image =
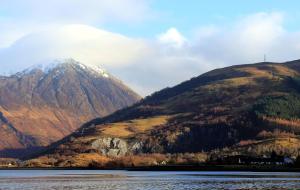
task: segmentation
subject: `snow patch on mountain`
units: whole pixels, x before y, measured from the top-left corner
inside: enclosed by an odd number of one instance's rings
[[[69,66],[73,67],[73,68],[82,70],[88,72],[90,72],[98,76],[103,76],[101,77],[109,78],[109,75],[105,70],[98,66],[92,65],[87,65],[79,62],[71,58],[69,59],[63,59],[59,60],[59,59],[51,61],[51,62],[37,64],[32,66],[28,68],[23,71],[16,74],[17,76],[21,76],[27,74],[29,74],[34,71],[39,70],[46,74],[54,70],[54,69],[58,69],[56,72],[56,74],[63,74],[65,69]]]

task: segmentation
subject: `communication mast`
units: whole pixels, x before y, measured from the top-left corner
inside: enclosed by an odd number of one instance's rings
[[[270,64],[271,70],[272,80],[274,80],[275,79],[274,66],[272,63]],[[264,54],[264,62],[266,62],[267,61],[266,54]]]

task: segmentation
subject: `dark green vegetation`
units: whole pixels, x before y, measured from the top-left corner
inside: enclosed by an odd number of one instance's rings
[[[83,125],[80,129],[69,136],[53,144],[44,151],[42,159],[49,164],[49,158],[54,166],[63,166],[67,162],[72,166],[81,165],[83,158],[74,159],[75,155],[102,157],[94,159],[96,163],[100,162],[104,163],[103,158],[120,160],[131,155],[131,160],[138,159],[141,154],[184,155],[184,153],[192,153],[189,159],[201,162],[214,155],[223,156],[245,155],[255,157],[264,156],[268,157],[274,152],[282,156],[287,156],[296,159],[300,149],[300,111],[300,95],[299,91],[300,61],[294,61],[283,63],[262,63],[229,67],[211,71],[171,88],[167,88],[155,93],[132,106],[118,111],[107,117],[95,119]],[[147,165],[158,163],[157,159],[153,162],[147,162]]]
[[[257,116],[262,116],[277,117],[290,120],[295,119],[300,119],[300,98],[298,94],[288,94],[290,95],[274,96],[268,96],[261,99],[255,104],[253,110]]]

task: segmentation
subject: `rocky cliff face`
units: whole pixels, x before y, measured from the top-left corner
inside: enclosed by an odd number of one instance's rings
[[[141,98],[116,78],[97,67],[86,66],[74,60],[70,59],[69,60],[57,61],[47,65],[36,66],[11,76],[0,78],[0,135],[0,156],[17,153],[16,149],[33,148],[39,146],[45,146],[69,134],[74,131],[83,123],[93,118],[105,116],[119,109],[129,106],[138,101]]]
[[[102,155],[109,156],[113,157],[124,156],[127,154],[133,154],[140,153],[142,152],[143,144],[140,142],[129,142],[126,140],[120,138],[112,137],[114,138],[108,137],[103,137],[98,139],[97,139],[92,142],[91,143],[91,148],[94,149],[102,154]]]

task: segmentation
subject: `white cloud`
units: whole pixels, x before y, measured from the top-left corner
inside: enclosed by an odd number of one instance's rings
[[[52,0],[48,1],[30,0],[0,0],[0,28],[1,32],[0,41],[0,48],[8,46],[21,37],[27,34],[45,29],[54,28],[69,24],[79,24],[97,26],[107,23],[120,23],[135,24],[150,18],[154,14],[150,9],[148,0],[100,0]]]
[[[285,32],[282,25],[283,17],[282,13],[258,13],[247,17],[240,22],[239,22],[232,35],[237,40],[237,46],[241,48],[246,47],[248,52],[243,52],[248,54],[250,56],[255,56],[263,54],[264,52],[269,50],[276,45],[277,41]]]
[[[298,50],[295,45],[299,44],[300,40],[296,40],[290,43],[292,38],[296,39],[299,33],[295,32],[289,32],[285,30],[283,25],[284,17],[282,13],[275,12],[267,13],[262,12],[247,16],[239,20],[233,25],[229,27],[217,27],[208,26],[206,30],[205,26],[198,30],[199,31],[194,44],[196,50],[210,60],[216,60],[221,61],[228,65],[240,64],[263,61],[264,54],[268,54],[269,61],[281,61],[293,59],[296,59],[298,55]]]
[[[160,34],[158,37],[159,42],[170,45],[176,47],[182,47],[186,42],[186,38],[175,28],[173,27],[169,29],[164,33]]]
[[[67,58],[71,57],[88,64],[101,64],[110,68],[117,67],[123,67],[133,62],[146,51],[147,47],[143,41],[138,39],[133,39],[117,34],[112,33],[92,27],[84,25],[68,25],[58,28],[30,34],[22,38],[8,48],[4,49],[0,52],[1,61],[0,62],[2,68],[6,68],[5,70],[11,73],[24,69],[33,64],[47,61],[58,58]]]

